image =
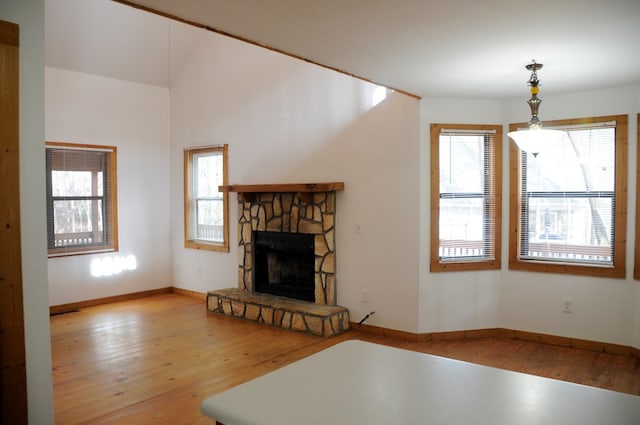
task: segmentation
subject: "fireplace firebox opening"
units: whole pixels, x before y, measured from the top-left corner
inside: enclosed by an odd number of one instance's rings
[[[314,302],[315,298],[315,275],[314,234],[262,231],[253,231],[254,270],[254,291],[264,293],[307,301]]]

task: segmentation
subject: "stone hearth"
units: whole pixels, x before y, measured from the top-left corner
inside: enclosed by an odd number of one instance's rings
[[[288,298],[239,290],[235,288],[231,288],[209,292],[207,296],[207,309],[212,312],[253,321],[294,331],[309,333],[317,336],[328,337],[336,335],[348,329],[349,325],[349,313],[346,308],[338,306],[331,306],[299,301]]]
[[[347,309],[336,305],[335,231],[336,191],[344,188],[344,183],[318,183],[314,184],[246,185],[220,186],[221,191],[238,192],[238,243],[239,247],[238,288],[208,292],[207,307],[209,311],[320,336],[331,336],[347,330],[349,325],[349,313]],[[254,232],[270,232],[301,233],[314,235],[314,278],[315,282],[314,303],[254,292]]]

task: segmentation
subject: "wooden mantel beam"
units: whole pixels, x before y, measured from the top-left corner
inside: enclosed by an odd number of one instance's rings
[[[240,184],[219,186],[219,191],[224,192],[253,193],[278,192],[296,192],[300,193],[311,192],[319,192],[340,191],[344,190],[344,182],[332,182],[328,183],[295,183],[273,184],[250,184],[248,185]]]
[[[272,184],[254,184],[244,185],[240,184],[219,186],[219,192],[237,192],[239,195],[239,200],[253,202],[255,199],[255,193],[277,193],[288,192],[297,193],[303,203],[310,203],[312,199],[312,193],[321,192],[340,191],[344,190],[344,182],[330,182],[328,183],[294,183]]]

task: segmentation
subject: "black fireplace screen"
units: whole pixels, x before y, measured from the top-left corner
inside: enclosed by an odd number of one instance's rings
[[[253,235],[254,255],[254,291],[314,302],[315,296],[314,235],[310,234],[254,231]]]

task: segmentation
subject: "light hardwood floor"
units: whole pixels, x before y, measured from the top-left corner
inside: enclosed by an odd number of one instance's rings
[[[199,405],[204,398],[261,375],[347,339],[361,339],[491,366],[640,395],[640,359],[529,342],[498,338],[420,343],[407,342],[351,331],[330,339],[310,336],[207,313],[203,300],[181,295],[168,293],[145,298],[92,307],[52,317],[51,323],[55,414],[57,425],[82,424],[214,424],[199,413]]]

